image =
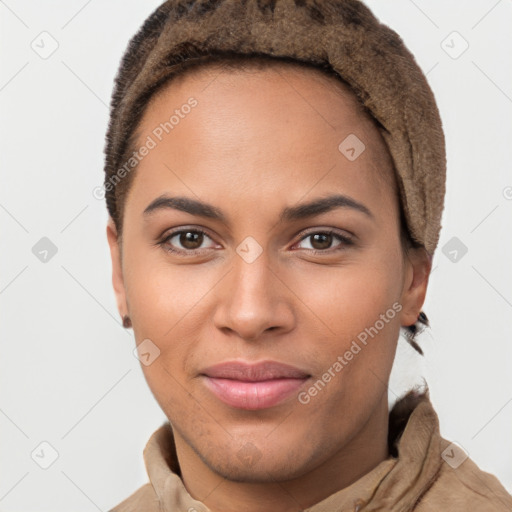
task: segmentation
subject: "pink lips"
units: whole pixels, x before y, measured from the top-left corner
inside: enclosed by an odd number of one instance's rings
[[[205,385],[222,401],[228,405],[238,408],[253,410],[272,407],[282,401],[303,385],[303,383],[311,376],[296,367],[272,361],[265,361],[255,364],[251,364],[234,361],[229,361],[205,369],[201,373],[204,377]]]

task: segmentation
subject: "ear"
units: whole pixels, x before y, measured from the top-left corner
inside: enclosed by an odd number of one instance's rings
[[[112,265],[112,283],[116,298],[118,310],[121,317],[128,313],[122,266],[121,250],[116,228],[113,219],[109,216],[106,230],[107,234],[107,238],[110,250]]]
[[[419,248],[410,248],[405,258],[405,270],[404,283],[402,293],[401,325],[405,327],[412,325],[416,322],[423,306],[426,294],[432,263],[432,258],[423,247]]]

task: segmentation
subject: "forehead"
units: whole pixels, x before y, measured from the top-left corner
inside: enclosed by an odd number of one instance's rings
[[[280,100],[283,107],[296,112],[305,110],[321,117],[328,126],[335,129],[349,122],[354,125],[359,124],[370,130],[376,128],[375,121],[362,105],[349,85],[331,74],[309,65],[293,62],[258,58],[254,57],[240,62],[227,60],[226,62],[203,62],[177,74],[151,98],[145,110],[144,118],[150,116],[163,105],[178,101],[179,97],[184,98],[194,92],[205,99],[212,95],[224,103],[228,101],[235,103],[238,98],[242,99],[251,107],[266,93],[265,101]],[[249,100],[244,95],[244,90],[257,91],[257,95]],[[296,108],[290,109],[293,104]]]
[[[150,136],[156,145],[138,165],[134,186],[138,183],[149,193],[155,195],[159,188],[189,185],[189,190],[199,195],[209,194],[214,197],[219,184],[232,190],[255,190],[268,196],[286,190],[292,202],[309,190],[344,189],[358,195],[381,194],[383,187],[394,191],[392,163],[384,141],[370,115],[365,112],[355,95],[346,84],[315,69],[280,63],[262,69],[257,65],[241,70],[212,65],[197,68],[178,76],[151,99],[139,127],[139,146]],[[347,149],[355,151],[344,154]]]

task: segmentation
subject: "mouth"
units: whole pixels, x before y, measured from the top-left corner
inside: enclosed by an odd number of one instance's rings
[[[253,364],[237,361],[229,361],[205,369],[200,374],[206,387],[222,402],[236,408],[250,410],[265,409],[279,404],[295,392],[309,379],[311,375],[293,366],[273,361],[265,361]]]

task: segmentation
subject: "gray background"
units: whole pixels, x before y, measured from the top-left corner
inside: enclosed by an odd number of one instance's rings
[[[0,511],[106,511],[147,481],[141,453],[149,436],[165,419],[148,389],[134,351],[133,333],[121,327],[111,285],[111,269],[105,233],[107,214],[104,202],[93,197],[93,189],[102,184],[103,146],[114,75],[127,42],[160,1],[78,0],[36,2],[0,0],[0,106],[1,110],[0,143],[0,216],[2,240],[0,256],[0,327],[1,331],[0,386]],[[401,341],[390,387],[390,403],[422,374],[427,378],[444,437],[460,444],[481,468],[495,474],[512,493],[512,327],[511,221],[512,217],[512,66],[511,1],[373,0],[367,2],[377,16],[400,34],[424,70],[438,100],[447,139],[448,162],[447,201],[440,244],[435,259],[425,308],[433,327],[419,338],[427,356],[423,360]],[[407,370],[408,380],[399,379],[396,374]]]

